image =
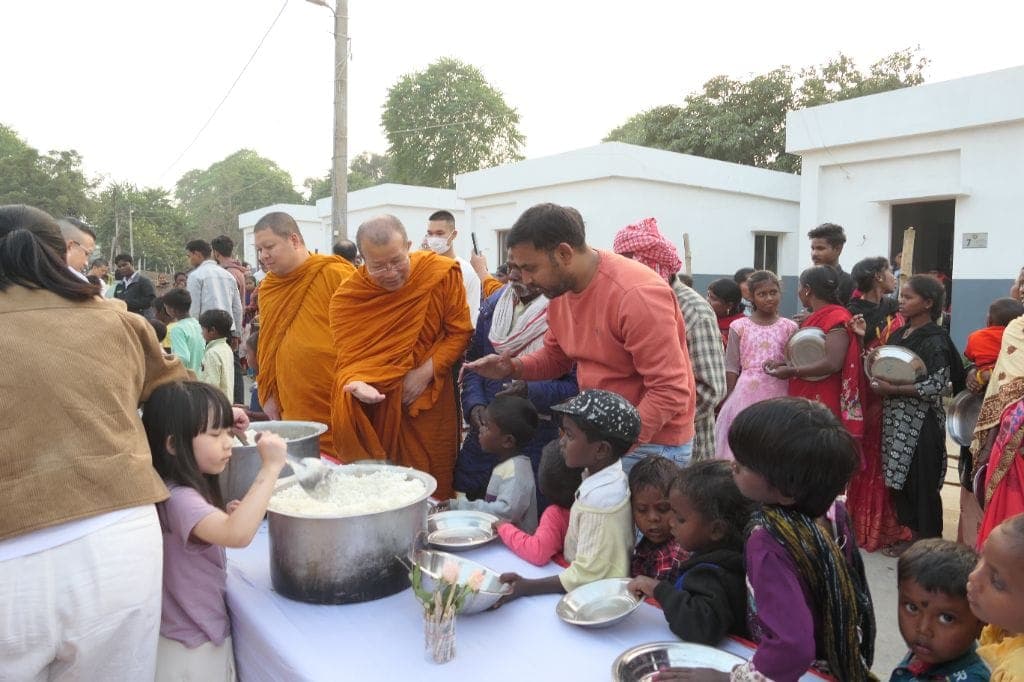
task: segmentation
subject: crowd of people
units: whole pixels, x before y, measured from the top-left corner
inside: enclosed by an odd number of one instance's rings
[[[441,507],[490,511],[500,518],[495,530],[511,551],[539,566],[555,560],[564,570],[542,580],[504,573],[511,599],[567,591],[605,577],[631,577],[630,588],[663,608],[668,630],[686,641],[714,644],[729,633],[758,643],[752,659],[729,673],[664,669],[658,679],[796,679],[811,667],[842,680],[870,680],[875,640],[874,608],[859,549],[898,556],[899,624],[910,651],[891,679],[1024,680],[1024,358],[1024,315],[1019,277],[1009,298],[997,300],[961,355],[943,326],[948,288],[931,274],[897,278],[885,256],[862,259],[847,274],[839,263],[846,237],[842,227],[826,223],[809,232],[812,265],[800,274],[796,293],[803,310],[791,320],[778,312],[787,293],[776,273],[745,267],[697,292],[653,217],[621,228],[610,251],[588,245],[582,215],[571,207],[543,203],[524,212],[506,235],[507,263],[493,275],[481,254],[464,261],[455,255],[456,220],[447,210],[431,214],[418,245],[394,215],[371,218],[329,256],[310,252],[290,215],[270,212],[254,225],[258,270],[234,259],[232,239],[192,240],[183,247],[191,267],[160,293],[126,253],[115,256],[111,283],[88,224],[23,206],[0,207],[1,396],[10,436],[0,458],[0,678],[234,679],[230,620],[224,603],[226,547],[246,546],[258,529],[284,461],[285,442],[270,434],[257,443],[263,466],[243,500],[223,500],[216,478],[230,459],[233,433],[257,419],[312,420],[329,426],[320,443],[324,457],[343,463],[372,459],[415,467],[434,476]],[[947,396],[964,388],[984,397],[972,445],[960,451],[964,489],[958,543],[941,540]],[[882,345],[901,346],[920,357],[924,370],[912,384],[866,375],[863,356]],[[822,350],[813,360],[796,362],[786,348],[802,333],[818,334]],[[244,396],[243,372],[254,379],[254,392]],[[45,438],[28,425],[45,419]]]

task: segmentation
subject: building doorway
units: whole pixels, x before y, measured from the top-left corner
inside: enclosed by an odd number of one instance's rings
[[[903,235],[906,227],[914,226],[916,233],[913,260],[914,274],[936,274],[946,286],[946,310],[949,311],[952,301],[952,285],[955,213],[955,199],[912,203],[893,205],[891,209],[891,257],[901,254],[903,249]],[[946,325],[950,324],[946,315]]]

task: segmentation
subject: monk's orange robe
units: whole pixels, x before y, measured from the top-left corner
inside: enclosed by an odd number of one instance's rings
[[[400,290],[390,292],[373,283],[364,267],[339,287],[330,304],[331,327],[337,351],[332,420],[338,459],[344,462],[366,459],[386,459],[430,473],[438,480],[437,497],[445,500],[453,495],[453,474],[461,427],[451,368],[463,355],[473,331],[462,276],[457,261],[421,251],[412,253],[410,276]],[[429,358],[433,358],[433,378],[421,395],[407,407],[402,404],[404,376]],[[366,381],[386,396],[383,402],[365,406],[342,388],[352,381]]]
[[[275,395],[280,406],[282,419],[319,422],[330,425],[332,384],[336,354],[330,332],[329,319],[330,299],[340,284],[355,272],[355,267],[340,257],[313,254],[294,271],[282,277],[269,273],[260,286],[260,333],[257,352],[259,397],[262,402]],[[333,435],[329,429],[320,439],[320,450],[334,456]]]
[[[490,275],[481,282],[482,296],[485,299],[489,297],[504,286],[504,283]]]

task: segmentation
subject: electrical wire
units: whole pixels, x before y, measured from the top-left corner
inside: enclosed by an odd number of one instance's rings
[[[200,128],[192,140],[178,156],[163,172],[160,177],[161,180],[185,155],[194,145],[212,121],[228,98],[254,59],[286,8],[289,0],[285,0],[279,11],[259,41],[255,49],[207,120]]]

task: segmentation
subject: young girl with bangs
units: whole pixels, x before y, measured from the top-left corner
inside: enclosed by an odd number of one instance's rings
[[[167,485],[171,497],[157,505],[163,536],[164,563],[162,608],[156,681],[188,679],[235,680],[229,617],[225,600],[226,572],[225,547],[245,547],[250,543],[262,521],[279,474],[284,465],[286,445],[279,435],[264,433],[257,443],[262,465],[251,487],[242,500],[223,504],[217,476],[225,469],[232,452],[234,413],[225,395],[213,386],[199,382],[177,382],[157,387],[146,404],[143,419],[154,467]]]
[[[750,661],[732,670],[732,680],[768,679],[783,682],[798,680],[810,666],[847,682],[873,679],[870,672],[873,657],[875,629],[873,608],[860,557],[845,509],[837,500],[858,463],[857,443],[827,407],[807,399],[786,397],[759,402],[743,411],[733,423],[728,437],[735,456],[732,476],[741,494],[762,506],[753,513],[744,548],[747,577],[750,634],[759,645]]]

